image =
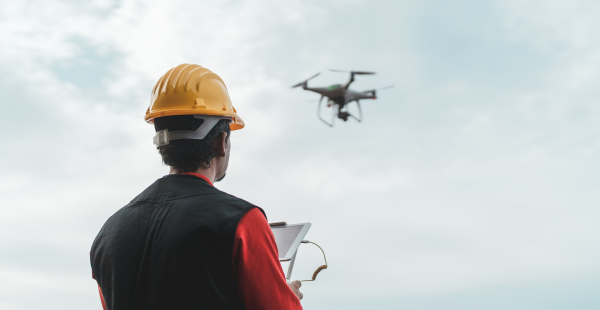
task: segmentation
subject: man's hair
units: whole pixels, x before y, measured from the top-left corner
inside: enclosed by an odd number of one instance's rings
[[[163,163],[176,169],[179,173],[192,172],[197,171],[200,167],[209,169],[211,160],[217,155],[212,146],[215,138],[225,131],[227,134],[226,141],[228,140],[231,132],[229,124],[231,120],[225,119],[221,119],[209,132],[204,139],[181,139],[169,141],[169,144],[157,147],[162,159]],[[170,131],[187,130],[197,130],[204,121],[203,119],[198,119],[191,115],[182,115],[178,116],[167,116],[154,119],[155,131],[166,129]]]

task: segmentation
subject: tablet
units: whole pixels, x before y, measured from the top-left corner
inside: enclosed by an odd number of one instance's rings
[[[288,261],[292,259],[305,235],[311,226],[311,223],[289,224],[281,223],[280,225],[276,226],[271,225],[272,232],[273,232],[278,249],[280,261]]]

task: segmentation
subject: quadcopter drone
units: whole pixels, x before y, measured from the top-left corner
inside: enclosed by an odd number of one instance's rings
[[[321,95],[317,110],[317,114],[320,120],[329,126],[333,127],[337,108],[337,118],[347,121],[349,117],[353,118],[359,122],[362,122],[362,112],[359,100],[364,99],[377,99],[376,92],[378,90],[390,88],[394,86],[389,86],[377,89],[369,90],[360,92],[349,89],[350,84],[355,81],[355,75],[371,75],[376,73],[375,72],[353,71],[329,70],[336,72],[350,72],[350,80],[343,85],[339,84],[335,84],[328,87],[308,87],[307,82],[320,74],[320,72],[302,82],[301,82],[291,87],[293,88],[301,86],[303,89],[315,92]],[[327,107],[332,107],[332,113],[331,122],[326,121],[321,115],[321,104],[324,97],[328,97]],[[348,105],[355,100],[359,113],[357,117],[349,112]]]

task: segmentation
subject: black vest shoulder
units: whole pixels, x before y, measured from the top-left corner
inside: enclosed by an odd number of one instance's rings
[[[243,309],[238,293],[236,280],[232,271],[233,242],[238,223],[245,213],[256,206],[218,190],[200,178],[187,175],[168,175],[158,180],[107,220],[93,243],[91,254],[91,262],[94,276],[100,285],[109,310],[216,309]]]

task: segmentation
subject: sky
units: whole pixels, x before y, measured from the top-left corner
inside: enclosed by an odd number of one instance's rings
[[[221,76],[246,127],[232,135],[233,147],[227,177],[216,187],[264,208],[271,222],[313,223],[306,238],[323,246],[330,267],[302,286],[304,309],[491,309],[596,309],[600,308],[599,188],[600,152],[600,87],[600,4],[596,1],[440,1],[322,1],[308,0],[190,1],[109,1],[8,0],[0,2],[0,132],[0,308],[10,310],[35,309],[101,309],[87,254],[105,220],[158,178],[168,173],[152,143],[153,128],[142,120],[155,82],[169,69],[184,62],[203,65]],[[318,87],[347,81],[349,75],[328,69],[376,71],[376,76],[359,76],[351,88],[361,90],[396,85],[378,93],[378,100],[363,100],[363,123],[337,121],[333,129],[318,121],[316,113],[318,95],[289,87],[319,72],[309,85]],[[292,278],[309,278],[323,260],[318,247],[301,245]]]

